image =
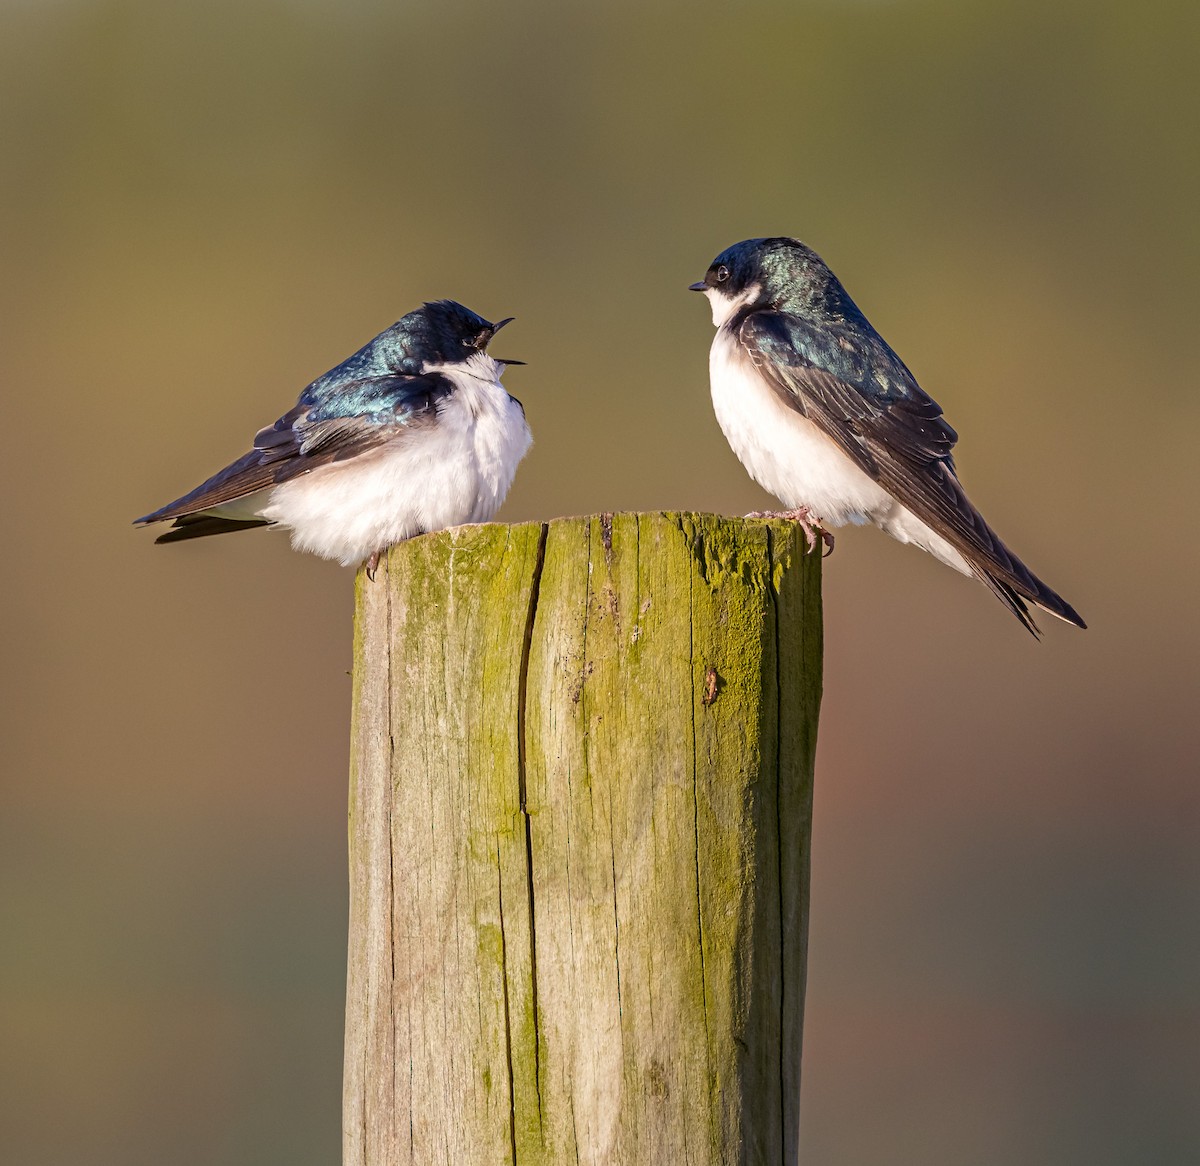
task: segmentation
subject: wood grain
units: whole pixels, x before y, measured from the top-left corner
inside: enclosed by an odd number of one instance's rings
[[[617,514],[518,526],[486,525],[421,537],[393,549],[374,583],[358,578],[350,820],[351,901],[344,1108],[345,1162],[354,1164],[511,1163],[794,1163],[796,1152],[813,759],[821,677],[820,563],[789,524],[673,514]]]

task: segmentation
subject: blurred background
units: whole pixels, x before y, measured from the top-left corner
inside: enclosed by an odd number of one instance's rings
[[[707,400],[707,305],[684,290],[725,246],[750,235],[795,233],[817,248],[959,429],[963,481],[996,528],[1091,624],[1084,634],[1053,622],[1040,646],[980,587],[871,530],[844,531],[826,568],[827,672],[817,779],[811,953],[802,1108],[802,1161],[823,1166],[1192,1163],[1200,1160],[1200,803],[1198,790],[1197,311],[1200,306],[1200,7],[1170,0],[976,3],[948,0],[575,4],[338,0],[0,0],[0,383],[3,387],[3,808],[0,814],[0,1157],[23,1166],[314,1164],[338,1160],[346,912],[345,827],[352,575],[261,532],[161,549],[128,520],[180,494],[231,458],[311,380],[424,299],[453,295],[488,317],[516,315],[502,354],[530,361],[508,375],[537,436],[501,517],[514,520],[611,509],[691,508],[741,513],[767,503],[726,448]]]

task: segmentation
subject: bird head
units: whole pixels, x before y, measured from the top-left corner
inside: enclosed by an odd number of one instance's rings
[[[726,249],[713,260],[703,280],[690,284],[690,290],[702,292],[709,298],[715,325],[719,327],[744,307],[771,306],[781,310],[807,314],[840,299],[844,293],[829,268],[813,250],[798,240],[786,236],[745,240]]]

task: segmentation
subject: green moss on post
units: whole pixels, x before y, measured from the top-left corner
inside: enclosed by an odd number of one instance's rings
[[[393,549],[373,584],[358,577],[350,819],[351,897],[344,1114],[345,1163],[618,1164],[794,1163],[796,1155],[813,760],[821,677],[820,563],[791,524],[675,514],[621,514],[517,526],[487,525],[422,537]]]

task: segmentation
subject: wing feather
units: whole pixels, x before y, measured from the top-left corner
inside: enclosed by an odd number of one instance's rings
[[[342,461],[403,438],[436,421],[438,402],[452,391],[451,383],[439,374],[371,377],[337,386],[337,393],[315,394],[311,385],[292,409],[255,436],[252,449],[184,496],[134,521],[141,525],[186,517],[224,505],[286,481],[331,462]]]
[[[866,473],[961,553],[975,572],[1030,630],[1037,632],[1022,598],[1080,627],[1085,625],[1069,604],[1033,575],[996,535],[966,495],[958,479],[952,453],[958,435],[943,417],[941,408],[920,386],[900,359],[862,317],[843,326],[826,324],[818,328],[796,315],[770,310],[749,311],[733,325],[744,351],[782,400],[817,425]]]

